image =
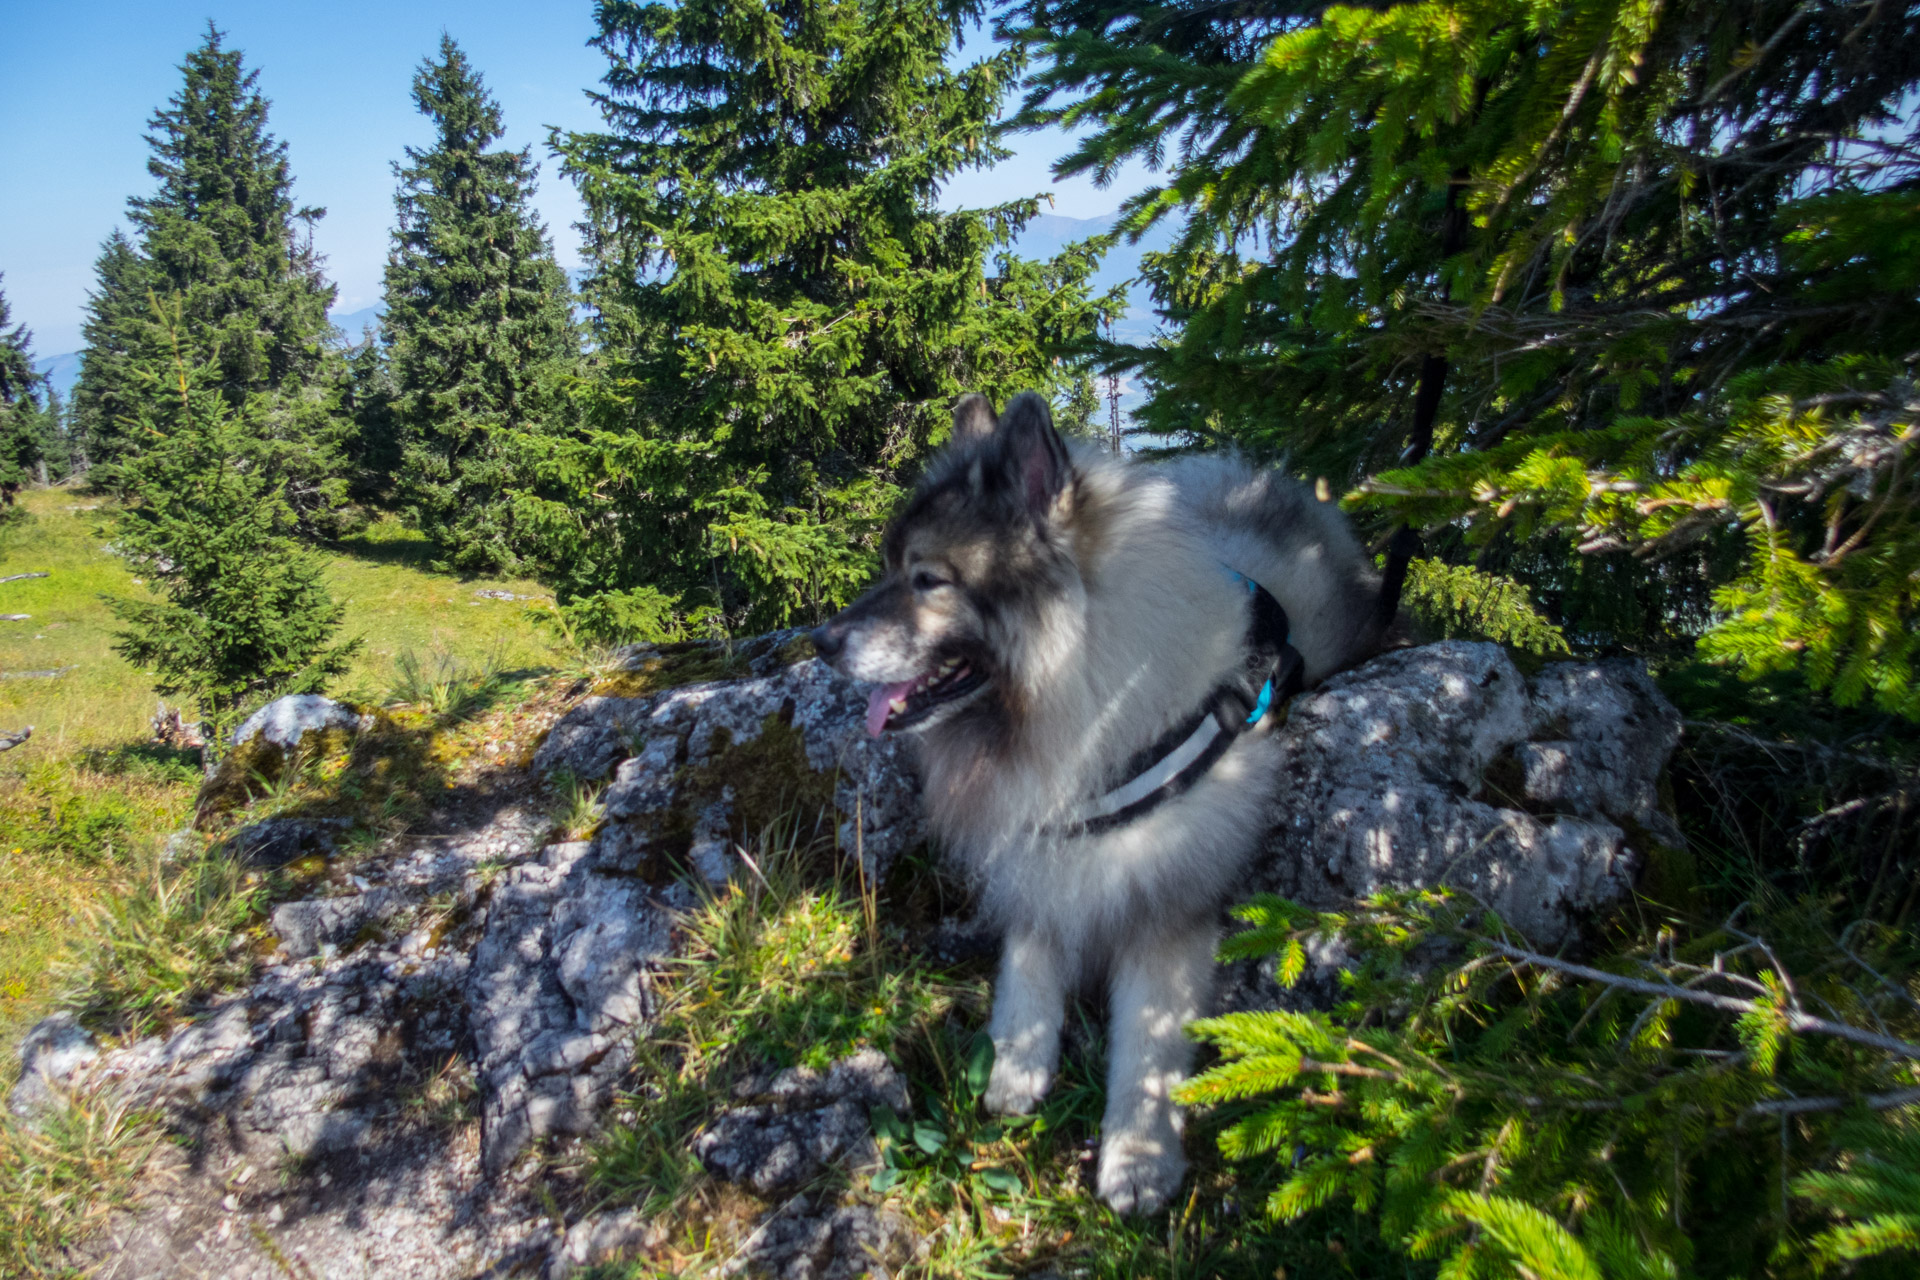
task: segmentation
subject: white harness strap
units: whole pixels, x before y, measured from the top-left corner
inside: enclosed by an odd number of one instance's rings
[[[1227,569],[1230,578],[1246,586],[1252,603],[1246,673],[1226,679],[1189,718],[1139,753],[1129,764],[1127,780],[1082,804],[1072,818],[1052,829],[1067,836],[1095,834],[1130,823],[1183,792],[1205,775],[1240,735],[1261,722],[1278,701],[1283,703],[1301,688],[1302,661],[1287,640],[1289,624],[1280,604],[1253,580]]]
[[[1076,821],[1084,825],[1114,814],[1143,800],[1166,785],[1203,754],[1224,731],[1216,717],[1208,714],[1179,746],[1140,775],[1098,797],[1083,808]]]

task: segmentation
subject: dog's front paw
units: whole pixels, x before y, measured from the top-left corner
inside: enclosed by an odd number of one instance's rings
[[[1046,1066],[1021,1062],[1011,1054],[1004,1056],[996,1055],[983,1101],[989,1113],[997,1115],[1025,1115],[1034,1111],[1050,1087],[1051,1073]]]
[[[1188,1166],[1176,1137],[1171,1141],[1157,1141],[1134,1135],[1116,1134],[1103,1139],[1096,1181],[1097,1195],[1118,1214],[1150,1214],[1164,1207],[1175,1196]]]

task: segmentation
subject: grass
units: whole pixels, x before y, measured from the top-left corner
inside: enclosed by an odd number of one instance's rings
[[[918,917],[933,874],[925,865],[898,867],[884,899],[856,881],[827,845],[809,844],[783,826],[757,840],[752,866],[732,891],[709,896],[680,923],[685,953],[658,990],[661,1018],[639,1045],[634,1086],[578,1171],[588,1207],[632,1204],[670,1229],[670,1243],[648,1259],[598,1267],[595,1280],[720,1274],[759,1215],[774,1206],[709,1178],[689,1150],[700,1125],[732,1101],[732,1084],[746,1072],[796,1063],[819,1067],[862,1046],[879,1047],[907,1073],[915,1099],[910,1115],[874,1114],[884,1167],[868,1178],[831,1170],[812,1190],[831,1201],[885,1204],[908,1219],[928,1242],[928,1253],[895,1274],[905,1277],[1002,1277],[1036,1272],[1109,1280],[1410,1274],[1404,1261],[1389,1258],[1370,1224],[1345,1209],[1322,1210],[1297,1223],[1274,1224],[1260,1210],[1271,1181],[1258,1169],[1230,1169],[1212,1152],[1212,1135],[1232,1116],[1196,1114],[1188,1146],[1196,1165],[1183,1199],[1170,1211],[1137,1219],[1119,1219],[1091,1196],[1092,1162],[1104,1103],[1102,1049],[1090,1019],[1082,1015],[1054,1087],[1036,1116],[990,1118],[979,1104],[991,1069],[991,1045],[982,1031],[990,997],[983,969],[941,967],[916,950],[902,921]]]
[[[549,668],[557,661],[550,635],[533,622],[529,604],[547,595],[535,582],[517,579],[463,579],[429,570],[436,553],[431,543],[396,519],[389,518],[373,524],[360,535],[343,541],[329,558],[327,581],[336,599],[347,605],[347,622],[341,634],[362,636],[365,642],[354,666],[340,683],[341,690],[375,692],[390,689],[400,680],[400,666],[410,659],[417,665],[438,665],[444,660],[458,666],[488,668],[497,673]],[[504,591],[531,599],[516,601],[478,598],[481,590]]]
[[[112,651],[113,618],[104,598],[138,596],[142,587],[107,549],[109,505],[72,489],[24,490],[17,499],[27,518],[0,531],[0,576],[46,571],[49,577],[0,584],[0,613],[29,613],[26,621],[0,622],[0,672],[66,669],[55,678],[0,679],[0,730],[36,727],[30,742],[0,759],[0,921],[0,1036],[13,1036],[48,1008],[55,993],[48,972],[92,917],[107,913],[110,964],[92,952],[84,963],[127,997],[121,982],[155,981],[154,1000],[163,1007],[205,984],[185,980],[179,957],[153,953],[150,970],[131,960],[137,948],[162,946],[149,932],[186,931],[210,869],[170,869],[156,882],[158,844],[188,818],[199,777],[191,757],[146,745],[155,699],[151,679]],[[348,609],[344,633],[367,641],[340,687],[345,697],[424,704],[422,714],[401,713],[382,746],[441,733],[455,722],[475,722],[514,691],[513,676],[551,667],[556,657],[524,602],[478,598],[481,589],[536,597],[539,588],[525,581],[464,580],[431,571],[432,545],[389,518],[326,553],[328,585]],[[443,790],[449,761],[415,740],[411,768],[393,770],[371,799],[389,818],[418,801],[417,788]],[[342,792],[357,779],[336,768],[336,777],[308,779],[278,806],[308,801],[329,782]],[[212,944],[204,939],[183,945],[198,954]],[[348,806],[370,798],[361,794],[336,797]]]
[[[10,1042],[49,1007],[53,994],[52,969],[87,928],[90,911],[119,893],[131,867],[152,856],[166,833],[176,829],[188,818],[200,771],[191,758],[159,748],[81,749],[59,756],[33,756],[31,745],[0,757],[0,856],[9,873],[0,878],[0,1035]]]
[[[0,584],[0,614],[30,614],[29,620],[0,622],[0,673],[72,668],[57,678],[0,679],[0,726],[16,729],[25,724],[35,725],[35,740],[13,753],[60,754],[78,748],[144,740],[154,701],[149,681],[111,650],[112,619],[104,596],[135,597],[140,593],[125,565],[103,549],[107,539],[97,500],[68,489],[24,490],[17,499],[31,521],[8,529],[0,548],[0,577],[43,570],[49,577]]]
[[[48,570],[47,578],[0,584],[0,613],[30,613],[28,622],[0,622],[0,673],[72,668],[54,679],[0,679],[0,729],[33,724],[37,734],[28,749],[39,755],[60,755],[80,747],[115,746],[146,740],[155,700],[150,677],[125,662],[111,647],[115,622],[104,597],[136,597],[141,590],[123,563],[106,551],[109,508],[103,501],[68,489],[24,490],[17,499],[32,520],[7,530],[0,547],[0,576]],[[527,602],[478,598],[479,590],[499,590],[537,598],[541,588],[524,580],[462,579],[428,570],[433,546],[397,521],[388,518],[327,553],[326,579],[336,599],[347,606],[343,637],[362,636],[365,645],[338,688],[375,694],[392,686],[409,655],[443,655],[451,662],[489,664],[497,671],[543,668],[556,661],[548,636],[531,620]]]
[[[32,1128],[7,1113],[0,1113],[0,1275],[24,1277],[61,1276],[77,1274],[60,1262],[59,1252],[94,1229],[112,1209],[128,1201],[136,1177],[162,1136],[157,1119],[111,1095],[79,1093]]]
[[[144,856],[136,883],[104,896],[88,910],[86,941],[66,971],[68,995],[84,1022],[136,1037],[164,1027],[191,1009],[205,994],[242,980],[252,968],[249,933],[261,922],[271,892],[263,876],[247,869],[219,846],[172,859],[157,850]]]

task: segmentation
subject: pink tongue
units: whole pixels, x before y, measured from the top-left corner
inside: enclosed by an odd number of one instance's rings
[[[882,734],[891,711],[890,702],[897,697],[903,697],[914,687],[915,681],[904,681],[896,683],[877,686],[870,695],[866,724],[870,736],[878,737]]]

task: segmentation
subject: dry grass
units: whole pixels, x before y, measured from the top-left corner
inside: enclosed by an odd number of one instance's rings
[[[78,1274],[62,1260],[62,1250],[84,1237],[130,1197],[136,1177],[162,1136],[156,1117],[132,1108],[113,1094],[81,1092],[31,1125],[0,1112],[0,1275],[16,1277],[64,1276]]]

